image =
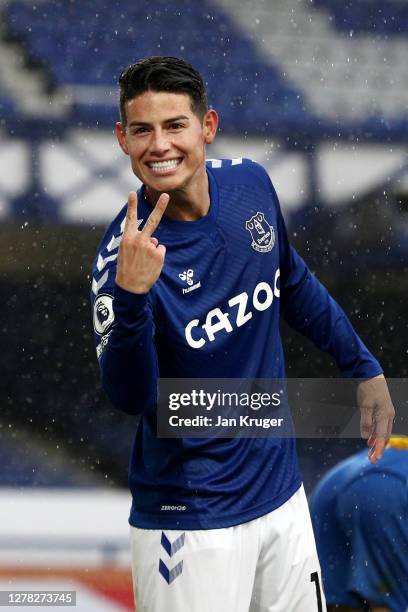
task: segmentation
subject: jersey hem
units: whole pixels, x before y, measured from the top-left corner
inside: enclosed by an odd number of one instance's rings
[[[163,514],[148,514],[132,511],[129,518],[129,524],[134,527],[144,529],[187,530],[204,530],[225,528],[248,522],[258,518],[276,509],[285,503],[302,485],[302,481],[298,478],[295,482],[278,497],[263,504],[251,510],[230,516],[209,517],[204,515],[197,514],[191,517],[183,516],[179,513],[166,518]]]

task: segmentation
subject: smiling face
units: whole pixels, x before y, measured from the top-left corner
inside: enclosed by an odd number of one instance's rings
[[[195,189],[202,187],[202,181],[206,181],[205,162],[205,146],[214,140],[219,118],[214,110],[209,110],[201,120],[192,110],[190,97],[186,94],[147,91],[125,103],[126,127],[118,122],[115,127],[116,134],[122,150],[130,156],[133,172],[152,191],[169,193],[179,191],[187,195]]]

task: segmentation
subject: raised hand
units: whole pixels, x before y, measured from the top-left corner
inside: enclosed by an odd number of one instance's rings
[[[393,421],[395,416],[395,412],[386,381],[382,374],[358,384],[357,393],[357,402],[361,412],[361,419],[360,423],[361,435],[363,439],[367,439],[367,444],[370,448],[369,455],[370,462],[374,464],[381,458],[385,447],[391,435]]]
[[[136,192],[129,192],[125,226],[119,249],[116,282],[120,287],[130,292],[138,294],[144,294],[148,292],[159,277],[163,267],[166,249],[164,245],[159,244],[157,238],[151,236],[158,226],[169,202],[170,196],[165,193],[161,194],[155,206],[141,231],[138,230],[137,215],[137,196]]]

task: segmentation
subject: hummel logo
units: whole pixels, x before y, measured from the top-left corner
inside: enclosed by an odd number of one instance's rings
[[[165,563],[160,559],[159,562],[159,571],[169,585],[182,573],[183,569],[183,559],[171,570],[169,570]]]
[[[187,271],[183,271],[183,273],[179,274],[179,278],[184,281],[186,281],[189,286],[191,286],[193,283],[192,276],[193,278],[194,272],[192,269],[188,269]]]
[[[166,551],[169,556],[172,557],[181,549],[184,547],[185,541],[185,531],[171,543],[164,532],[162,530],[161,541],[161,545]],[[183,559],[178,563],[170,570],[168,566],[160,558],[159,563],[159,571],[169,585],[182,573],[183,569]]]
[[[193,269],[188,269],[179,274],[179,278],[187,283],[188,287],[186,288],[182,288],[182,293],[185,294],[195,290],[201,287],[201,283],[199,280],[197,283],[193,284],[194,283],[193,279],[194,273]]]

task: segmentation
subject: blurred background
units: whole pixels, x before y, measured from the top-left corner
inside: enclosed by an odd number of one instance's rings
[[[277,189],[292,240],[313,271],[324,281],[390,377],[407,377],[408,143],[408,0],[138,0],[80,2],[75,0],[0,0],[0,286],[4,313],[1,319],[0,458],[0,588],[75,588],[79,610],[132,610],[129,567],[127,463],[137,420],[115,411],[100,390],[91,319],[91,263],[105,227],[126,202],[128,191],[139,187],[126,158],[118,149],[112,127],[118,116],[118,75],[128,64],[148,55],[177,55],[190,61],[206,78],[210,104],[221,113],[220,135],[208,151],[208,158],[251,157],[266,167]],[[363,445],[360,441],[346,440],[299,440],[300,461],[308,493],[328,467]],[[283,327],[289,377],[338,376],[335,365],[304,339]]]

